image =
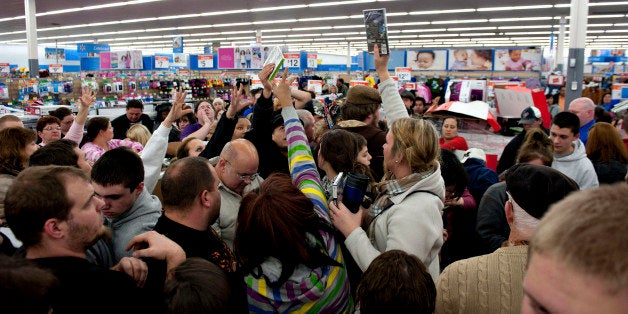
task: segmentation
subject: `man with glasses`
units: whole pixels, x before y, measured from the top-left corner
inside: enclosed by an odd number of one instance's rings
[[[258,174],[259,159],[257,151],[254,145],[246,139],[236,139],[226,144],[221,153],[216,166],[217,175],[220,181],[218,188],[221,198],[220,215],[213,227],[220,235],[224,242],[233,250],[233,244],[239,207],[243,196],[249,191],[257,189],[263,180]]]

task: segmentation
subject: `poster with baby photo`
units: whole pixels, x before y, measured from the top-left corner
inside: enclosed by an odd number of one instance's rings
[[[414,70],[440,70],[438,71],[446,70],[447,60],[447,50],[438,50],[421,49],[417,50],[411,50],[407,51],[406,56],[406,65]]]
[[[493,49],[450,49],[449,52],[448,65],[448,69],[456,71],[459,70],[484,71],[493,69]]]
[[[494,71],[540,71],[542,68],[542,53],[541,49],[495,49],[495,62]]]

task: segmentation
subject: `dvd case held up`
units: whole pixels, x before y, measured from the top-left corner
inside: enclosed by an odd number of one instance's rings
[[[366,30],[368,50],[369,54],[374,52],[374,45],[377,44],[379,48],[380,55],[389,55],[387,27],[386,8],[379,9],[365,10],[363,11]]]

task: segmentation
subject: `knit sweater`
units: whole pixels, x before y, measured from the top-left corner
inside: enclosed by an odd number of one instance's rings
[[[527,260],[528,245],[501,248],[490,254],[475,257],[458,261],[448,266],[440,276],[437,285],[436,313],[520,313],[523,296],[523,282]]]
[[[346,271],[341,251],[338,244],[332,234],[321,230],[320,234],[324,242],[320,243],[328,255],[343,266],[331,266],[327,265],[312,269],[304,265],[298,265],[292,275],[281,287],[273,288],[268,283],[278,278],[281,271],[281,265],[277,259],[270,257],[261,265],[262,273],[259,277],[249,273],[245,277],[249,307],[249,312],[261,313],[294,312],[323,313],[345,313],[351,311],[352,305]],[[326,200],[322,189],[318,172],[311,153],[305,133],[294,108],[290,106],[282,109],[282,113],[285,123],[288,146],[288,155],[290,172],[294,184],[314,203],[314,210],[326,221],[331,223]]]

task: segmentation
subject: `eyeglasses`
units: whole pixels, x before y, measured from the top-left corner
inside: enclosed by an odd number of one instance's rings
[[[54,126],[49,126],[42,129],[45,130],[50,131],[55,130],[60,131],[61,129],[61,127],[60,126],[52,127]]]
[[[231,166],[235,173],[237,177],[241,180],[245,180],[247,179],[252,181],[256,179],[259,175],[260,174],[256,173],[248,175],[244,175],[237,172],[235,168],[229,161],[225,159],[225,162]]]

